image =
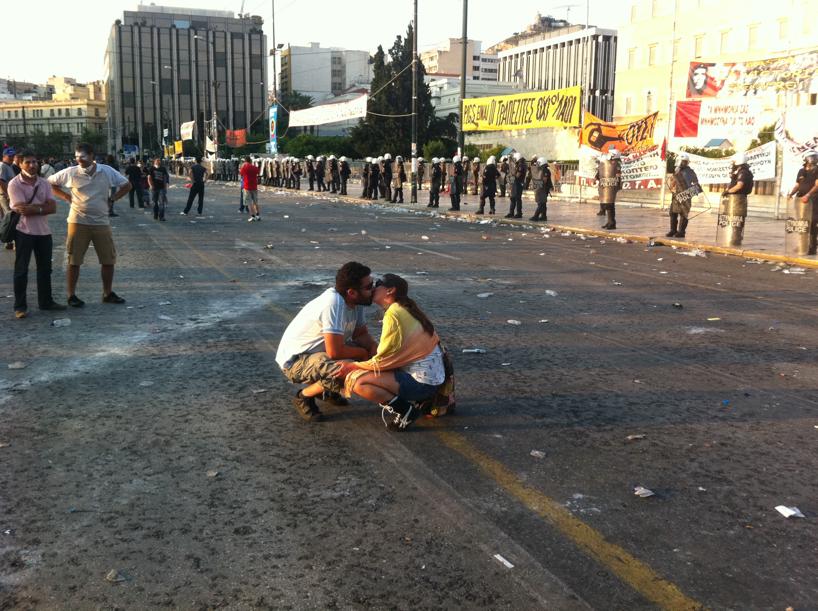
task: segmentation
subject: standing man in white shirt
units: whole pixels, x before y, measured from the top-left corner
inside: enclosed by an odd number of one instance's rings
[[[67,219],[68,227],[66,242],[68,306],[81,307],[85,304],[76,294],[76,288],[80,274],[80,269],[89,246],[92,242],[100,264],[103,290],[102,301],[106,303],[123,304],[125,300],[112,291],[116,253],[109,220],[109,210],[113,202],[125,196],[132,189],[129,180],[112,168],[95,162],[93,149],[89,143],[79,143],[75,150],[75,158],[78,165],[67,168],[51,176],[48,181],[54,189],[54,195],[70,203],[70,211]],[[111,188],[117,188],[116,192],[111,196]]]

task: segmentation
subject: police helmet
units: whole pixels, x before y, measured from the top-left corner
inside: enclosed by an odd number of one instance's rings
[[[496,163],[496,161],[495,156],[490,156],[487,160],[486,165],[495,165]]]
[[[538,157],[536,163],[540,166],[547,166],[548,162],[546,158],[544,157]]]
[[[609,149],[609,158],[612,159],[619,159],[621,155],[620,156],[620,152],[617,149],[613,147]]]
[[[435,164],[439,163],[439,159],[437,157],[433,157],[431,160],[432,165],[433,164]]]
[[[461,157],[457,155],[456,155],[452,158],[452,162],[455,163],[459,162],[461,161]]]
[[[396,156],[395,160],[399,162],[402,162],[403,160],[402,156],[398,155],[399,156]]]
[[[346,160],[348,159],[344,156],[341,156],[339,159],[339,161],[344,162],[348,161]]]
[[[747,163],[746,153],[741,152],[740,153],[736,153],[733,158],[733,163],[736,165],[743,165]]]
[[[518,152],[516,152],[513,154],[513,158],[515,161],[519,161],[521,158],[522,160],[522,154]]]
[[[390,160],[392,159],[391,154],[387,153],[383,155],[383,159],[386,160]]]

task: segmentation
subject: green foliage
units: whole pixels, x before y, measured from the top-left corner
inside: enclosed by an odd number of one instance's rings
[[[310,134],[300,134],[296,136],[287,138],[279,142],[281,151],[296,157],[303,158],[309,154],[326,156],[333,154],[339,157],[343,155],[353,159],[362,157],[349,137],[337,136],[318,136]]]
[[[508,149],[507,145],[497,144],[482,150],[482,155],[487,159],[491,156],[495,157],[498,164],[503,150]]]
[[[466,158],[472,159],[475,157],[480,157],[484,162],[487,157],[483,156],[480,149],[477,145],[471,144],[465,144],[464,146],[463,153]]]
[[[750,143],[749,149],[755,148],[762,145],[774,140],[775,138],[775,124],[773,123],[762,128],[758,133],[756,138]]]
[[[430,160],[435,157],[450,157],[453,155],[449,152],[455,150],[453,143],[448,145],[441,140],[440,139],[427,142],[423,147],[422,151],[422,155],[426,160]]]
[[[289,111],[300,110],[308,108],[314,104],[314,100],[308,95],[294,91],[291,93],[283,93],[279,100],[281,108],[279,108],[278,115],[277,134],[280,139],[287,133],[289,126]]]
[[[38,155],[46,157],[63,157],[71,153],[72,145],[78,141],[89,141],[81,139],[76,141],[76,136],[66,132],[53,132],[46,134],[41,131],[35,131],[27,135],[9,136],[5,142],[17,149],[30,148]],[[96,151],[105,153],[106,140],[103,134],[102,139],[90,142]],[[85,132],[81,136],[92,135]]]
[[[398,36],[387,54],[380,45],[373,57],[373,77],[368,109],[370,113],[352,131],[351,136],[354,146],[362,155],[371,154],[379,155],[388,152],[394,155],[410,156],[411,137],[412,85],[412,44],[414,33],[410,24],[405,37]],[[424,144],[433,140],[445,141],[457,137],[456,128],[449,117],[442,119],[435,117],[429,88],[424,81],[425,70],[422,64],[417,64],[417,141],[419,150],[426,151]]]

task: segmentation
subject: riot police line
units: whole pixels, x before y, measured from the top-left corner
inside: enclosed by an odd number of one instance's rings
[[[428,208],[439,208],[441,195],[450,199],[449,211],[459,211],[467,195],[479,196],[478,215],[496,213],[496,198],[509,197],[509,208],[505,218],[521,219],[523,194],[532,190],[537,208],[530,222],[547,221],[547,200],[558,186],[546,158],[534,156],[529,161],[517,152],[510,156],[501,156],[499,162],[491,155],[484,164],[479,157],[417,158],[417,186],[419,203],[422,191],[428,191]],[[354,182],[360,185],[359,198],[403,204],[408,180],[407,163],[401,156],[386,154],[357,161],[333,155],[308,155],[303,159],[290,156],[254,156],[251,162],[259,168],[259,183],[269,187],[349,195],[348,184]],[[785,252],[795,255],[815,254],[818,241],[818,154],[811,152],[804,155],[804,164],[789,195],[785,233]],[[744,152],[733,156],[728,185],[719,201],[717,223],[716,244],[727,247],[740,247],[743,240],[748,209],[748,197],[753,191],[753,175]],[[686,153],[678,154],[676,168],[666,181],[671,197],[668,237],[685,238],[689,222],[698,215],[690,216],[693,199],[704,192]],[[616,200],[622,188],[621,155],[615,148],[598,157],[596,177],[600,216],[606,216],[602,229],[616,230]],[[204,164],[212,181],[236,181],[241,163],[238,158],[205,160]],[[175,159],[168,162],[169,171],[181,176],[186,174],[193,161]]]

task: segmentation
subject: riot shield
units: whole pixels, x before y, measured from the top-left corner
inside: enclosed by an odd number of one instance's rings
[[[742,243],[745,223],[747,212],[747,195],[739,194],[728,194],[722,196],[717,223],[717,228],[716,241],[717,245],[725,247],[739,247]]]
[[[796,196],[787,199],[787,216],[785,224],[785,254],[792,256],[801,256],[809,254],[810,248],[814,200],[804,204],[801,197]]]

